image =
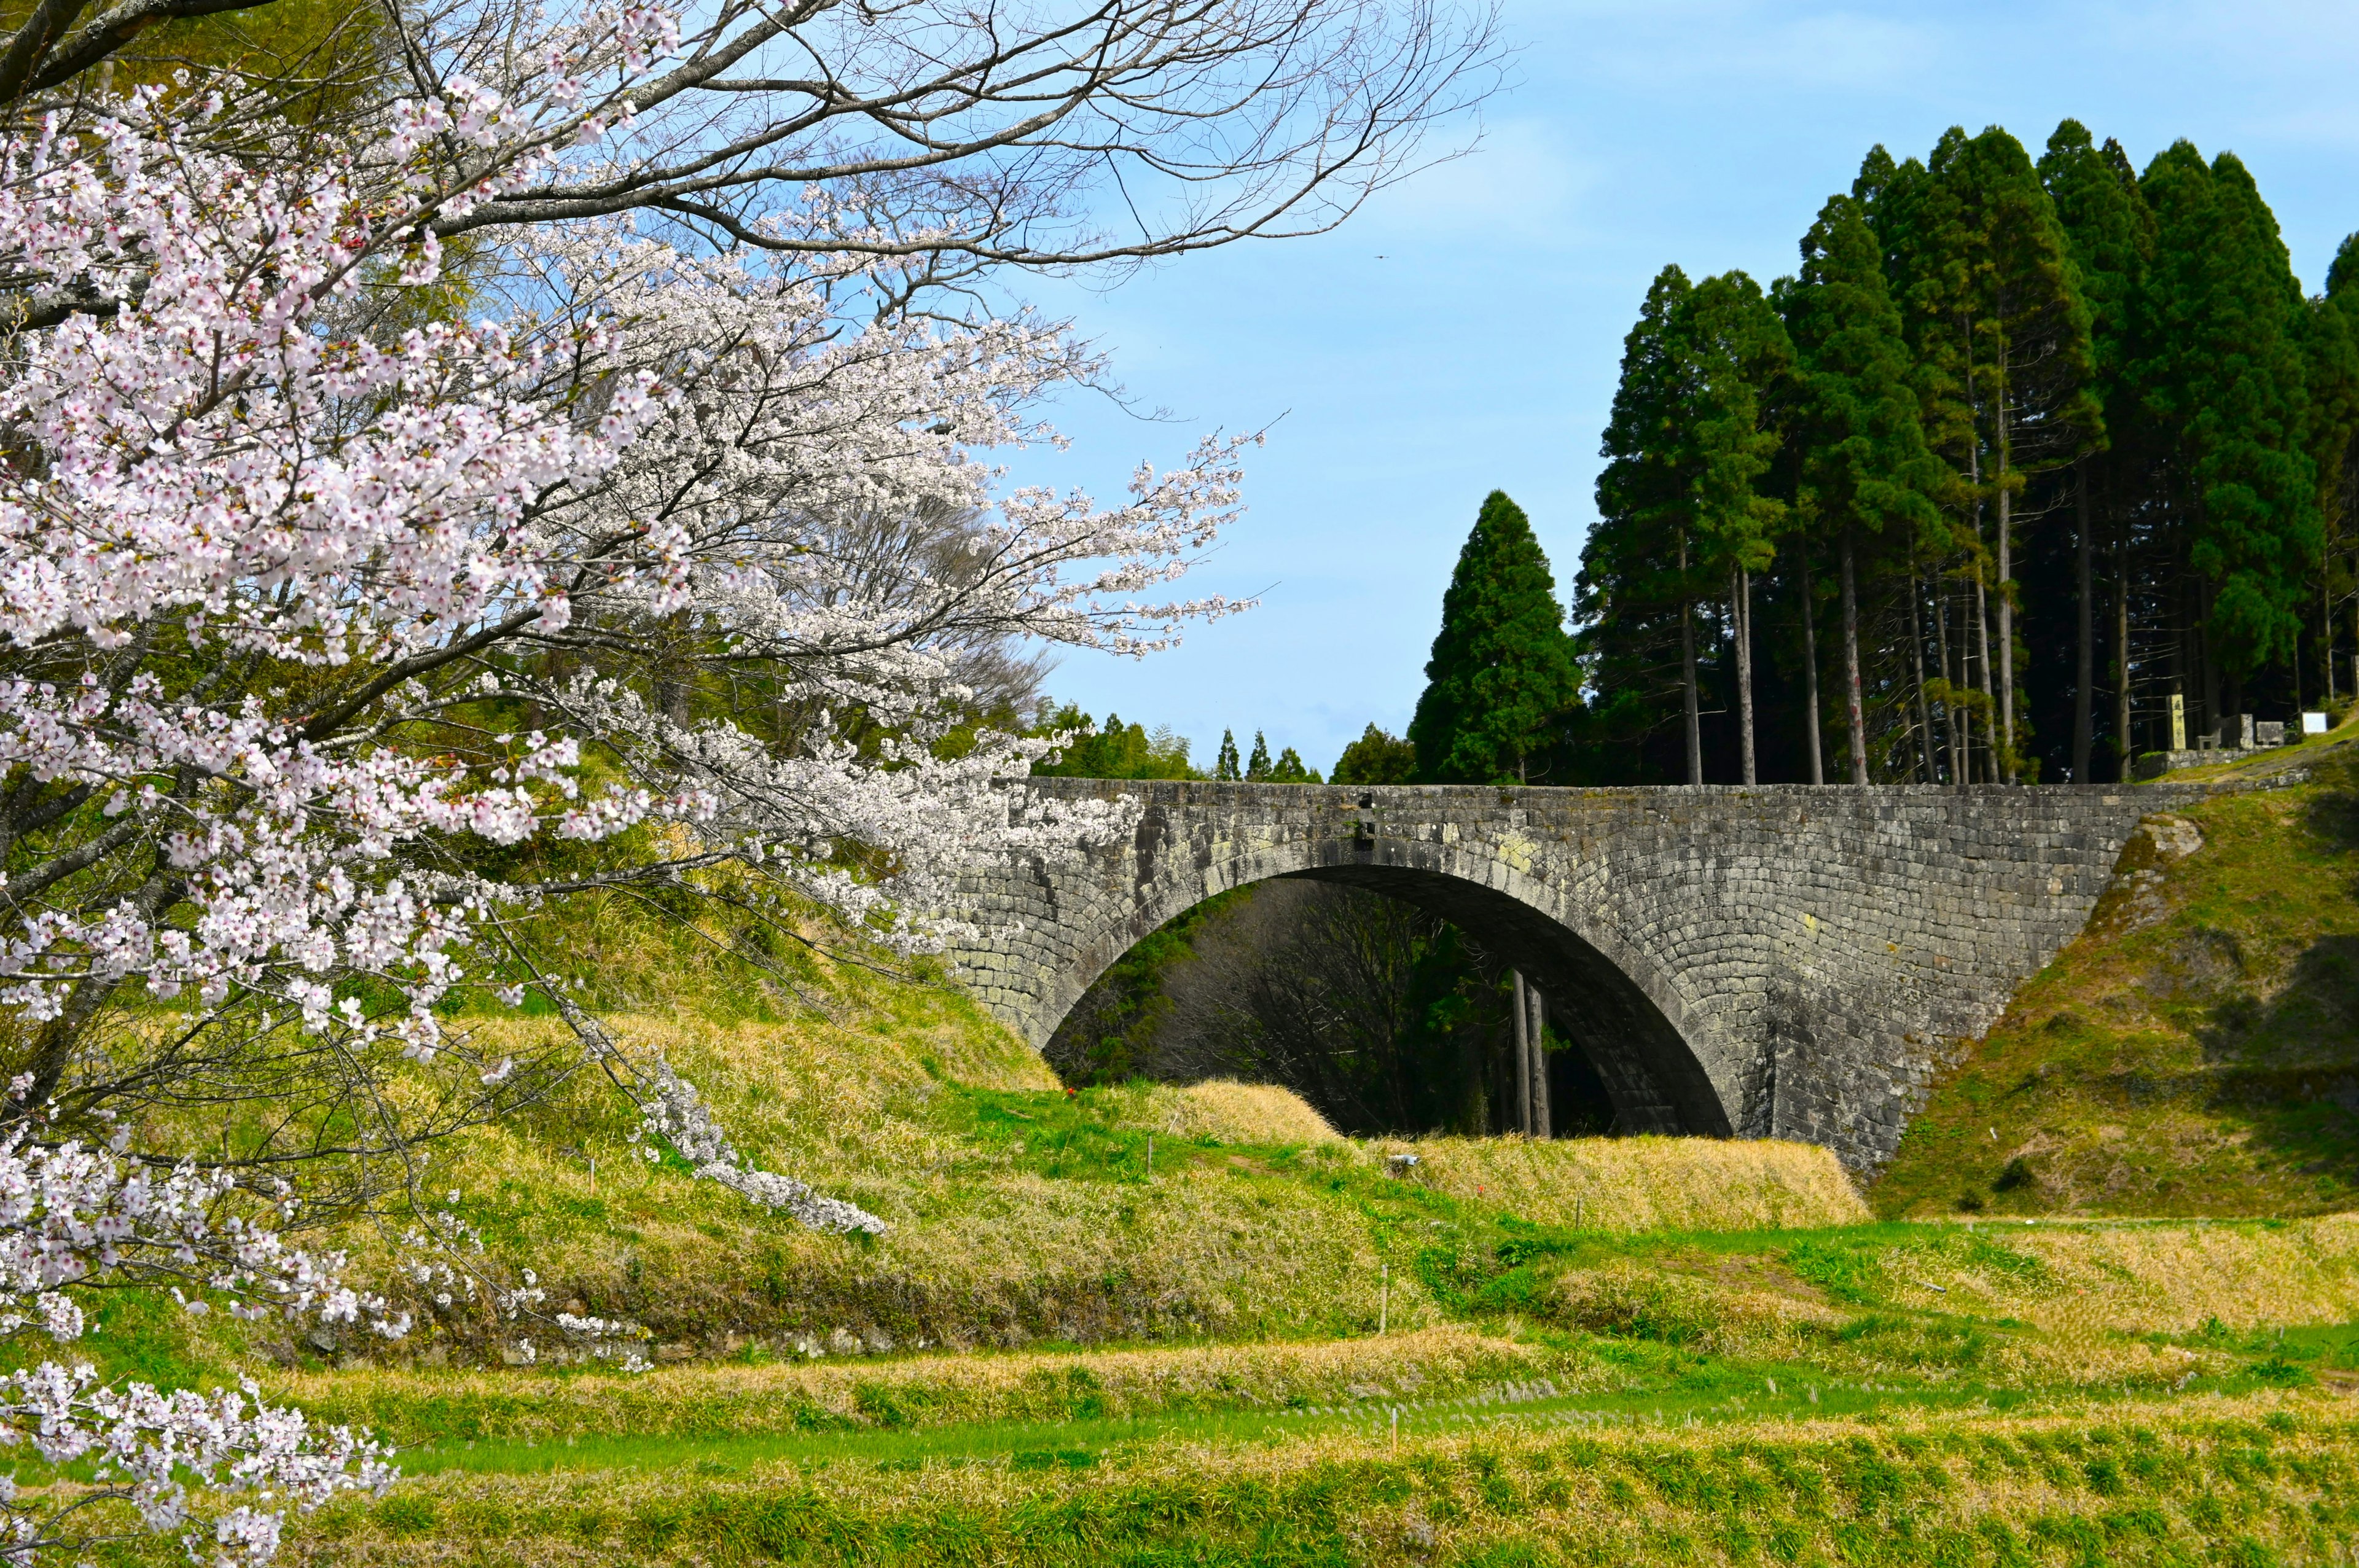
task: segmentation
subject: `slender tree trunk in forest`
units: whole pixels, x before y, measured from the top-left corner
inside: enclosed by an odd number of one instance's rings
[[[1843,536],[1841,566],[1842,611],[1848,729],[1852,784],[1863,786],[1868,783],[1861,677],[1858,650],[1854,532],[1847,527]]]
[[[2116,718],[2115,749],[2117,759],[2117,782],[2128,782],[2133,771],[2134,746],[2131,669],[2131,563],[2128,525],[2125,517],[2117,523],[2117,565],[2114,600]]]
[[[2078,785],[2092,782],[2090,774],[2093,746],[2093,611],[2092,600],[2092,526],[2087,461],[2084,458],[2077,466],[2076,501],[2078,530],[2076,551],[2078,612],[2078,637],[2072,747],[2072,782]]]
[[[1533,1136],[1542,1139],[1552,1139],[1553,1133],[1546,1044],[1547,1014],[1546,997],[1537,987],[1527,986],[1532,1058],[1531,1096],[1533,1107]]]
[[[2336,697],[2332,649],[2333,631],[2331,593],[2326,579],[2326,572],[2321,569],[2321,662],[2324,670],[2322,703],[2330,708]]]
[[[1742,782],[1747,785],[1757,784],[1754,721],[1749,572],[1740,566],[1731,568],[1731,600],[1734,613],[1738,689]]]
[[[2208,733],[2217,734],[2223,746],[2230,741],[2225,722],[2226,713],[2221,704],[2220,672],[2212,654],[2209,633],[2213,606],[2212,586],[2208,580],[2198,579],[2199,622],[2196,635],[2196,647]]]
[[[1964,383],[1969,412],[1968,456],[1976,555],[1974,565],[1973,595],[1979,685],[1991,726],[1989,742],[1985,744],[1984,764],[1989,782],[1998,782],[1998,762],[1996,747],[2002,737],[1996,727],[1997,710],[1993,689],[1988,617],[1983,564],[1980,556],[1984,544],[1979,410],[1972,355],[1973,337],[1971,322],[1966,325],[1967,348]]]
[[[1950,594],[1937,572],[1933,593],[1937,662],[1950,695],[1943,699],[1950,784],[1963,784],[1967,778],[1959,707],[1955,698],[1959,687],[1951,665],[1948,610]]]
[[[2007,481],[2011,456],[2006,404],[2006,352],[2002,340],[1999,365],[1999,390],[1996,415],[1996,494],[1997,514],[1996,591],[1999,636],[1997,676],[1999,707],[1998,753],[2004,783],[2014,784],[2018,776],[2015,724],[2013,584],[2011,568],[2011,494]]]
[[[1923,783],[1931,784],[1939,782],[1934,750],[1934,734],[1930,714],[1924,659],[1921,606],[1921,584],[1915,562],[1912,557],[1909,586],[1911,651],[1916,688]]]
[[[1973,589],[1976,638],[1979,645],[1978,676],[1985,710],[1995,715],[1996,710],[1992,681],[1991,651],[1988,606],[1980,560],[1975,563]],[[1987,783],[2000,783],[1998,752],[2001,737],[1994,723],[1984,747],[1983,762]]]
[[[1962,695],[1971,694],[1973,687],[1973,643],[1965,625],[1969,599],[1962,581],[1958,597],[1958,680],[1955,689]],[[1975,718],[1978,711],[1969,701],[1961,711],[1961,770],[1956,782],[1969,784],[1977,782],[1979,764],[1975,738]]]
[[[1691,785],[1701,784],[1700,713],[1691,599],[1686,597],[1684,586],[1688,568],[1687,543],[1683,532],[1679,544],[1679,560],[1683,593],[1680,612],[1684,692],[1687,783]]]
[[[1518,1130],[1528,1137],[1534,1132],[1532,1085],[1533,1044],[1530,1036],[1527,982],[1519,970],[1513,972],[1514,1051],[1516,1089],[1514,1098]]]
[[[1824,780],[1818,665],[1815,647],[1813,595],[1806,547],[1798,549],[1800,575],[1803,634],[1805,648],[1805,719],[1809,783],[1822,786]]]

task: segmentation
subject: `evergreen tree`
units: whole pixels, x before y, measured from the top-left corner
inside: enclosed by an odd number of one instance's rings
[[[1973,138],[1952,126],[1923,166],[1871,156],[1875,175],[1864,169],[1861,187],[1877,189],[1875,217],[1897,287],[1929,445],[1951,469],[1944,492],[1954,522],[1951,549],[1974,589],[1973,636],[1995,731],[1989,762],[1996,776],[2013,779],[2021,768],[2016,652],[2015,514],[2027,480],[2045,469],[2071,462],[2092,444],[2100,423],[2092,393],[2088,314],[2055,205],[2019,142],[1995,126]],[[1988,620],[1995,609],[1995,648]]]
[[[1578,676],[1549,566],[1523,512],[1502,492],[1486,498],[1445,593],[1441,625],[1426,668],[1428,680],[1408,730],[1421,778],[1428,782],[1507,783],[1526,781],[1531,761],[1549,751],[1564,717],[1578,701]]]
[[[2090,319],[2090,383],[2100,422],[2074,473],[2076,650],[2071,770],[2074,783],[2093,781],[2096,591],[2093,561],[2100,533],[2116,546],[2112,600],[2114,777],[2127,778],[2131,744],[2129,510],[2150,449],[2132,370],[2137,356],[2138,315],[2154,244],[2154,222],[2121,144],[2110,139],[2100,148],[2084,124],[2068,118],[2052,134],[2038,168],[2066,237]]]
[[[2242,684],[2266,662],[2292,655],[2309,596],[2306,578],[2321,545],[2315,467],[2304,442],[2309,409],[2300,350],[2305,306],[2275,222],[2242,163],[2225,152],[2207,165],[2192,144],[2180,141],[2151,161],[2140,182],[2158,223],[2152,281],[2153,340],[2140,378],[2170,442],[2182,481],[2186,557],[2202,589],[2198,654],[2206,717],[2213,723],[2242,707]]]
[[[1867,758],[1859,653],[1857,579],[1859,538],[1892,531],[1907,539],[1938,523],[1928,493],[1939,481],[1939,470],[1928,455],[1908,382],[1909,365],[1898,315],[1886,288],[1880,248],[1856,198],[1832,197],[1803,242],[1801,274],[1780,296],[1797,362],[1791,427],[1798,449],[1796,510],[1814,537],[1833,543],[1841,564],[1844,681],[1852,783],[1867,783]]]
[[[2326,291],[2313,305],[2307,373],[2311,395],[2310,450],[2317,476],[2322,550],[2321,579],[2322,702],[2337,697],[2335,604],[2348,599],[2359,616],[2359,571],[2351,553],[2359,541],[2359,232],[2345,238],[2328,274]],[[2354,647],[2359,651],[2359,622],[2354,622]]]
[[[1670,265],[1653,280],[1625,345],[1621,374],[1600,452],[1607,460],[1596,484],[1599,518],[1585,542],[1575,590],[1575,612],[1603,707],[1593,726],[1604,734],[1653,729],[1652,699],[1659,687],[1656,673],[1675,648],[1682,710],[1687,783],[1703,782],[1694,623],[1699,584],[1693,560],[1690,478],[1681,468],[1680,419],[1684,400],[1685,357],[1680,341],[1683,308],[1693,287],[1680,268]]]
[[[1853,188],[1883,252],[1888,293],[1899,314],[1909,383],[1917,396],[1922,441],[1937,461],[1938,481],[1927,492],[1939,507],[1933,525],[1921,525],[1908,553],[1913,580],[1921,562],[1933,568],[1932,615],[1936,672],[1932,684],[1945,720],[1949,776],[1956,783],[1995,773],[1987,741],[1977,754],[1974,735],[1978,715],[1987,731],[1995,714],[1986,597],[1990,562],[1983,535],[1982,453],[1970,217],[1961,209],[1962,182],[1937,178],[1925,163],[1913,158],[1897,163],[1880,146],[1871,150]],[[1953,127],[1933,149],[1935,161],[1954,161],[1966,138]],[[1952,617],[1952,586],[1962,588]]]
[[[1214,777],[1217,781],[1233,782],[1241,780],[1245,775],[1240,764],[1238,752],[1232,730],[1224,729],[1217,761]]]
[[[1263,732],[1257,730],[1244,777],[1250,782],[1266,782],[1269,780],[1272,764]]]
[[[1266,782],[1284,784],[1317,784],[1322,782],[1317,771],[1307,768],[1296,749],[1289,746],[1283,749],[1268,771]]]
[[[1999,752],[2004,775],[2012,783],[2023,769],[2022,733],[2017,716],[2015,517],[2026,482],[2045,471],[2070,466],[2102,441],[2103,425],[2093,381],[2090,314],[2055,205],[2019,141],[1995,126],[1965,144],[1957,160],[1938,172],[1964,185],[1974,250],[1974,303],[1988,365],[1984,427],[1995,514],[1998,635]]]
[[[1688,511],[1698,543],[1698,565],[1726,579],[1738,695],[1742,783],[1757,783],[1753,703],[1752,575],[1768,567],[1787,507],[1759,488],[1780,443],[1767,418],[1769,393],[1791,370],[1792,351],[1785,329],[1756,284],[1741,271],[1705,279],[1680,303],[1672,337],[1680,370],[1674,427],[1681,433],[1676,463],[1684,477]]]
[[[1418,774],[1415,747],[1370,722],[1360,738],[1347,745],[1330,774],[1332,784],[1381,785],[1414,783]]]

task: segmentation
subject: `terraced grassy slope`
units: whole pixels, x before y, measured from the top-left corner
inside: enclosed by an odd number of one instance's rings
[[[2134,843],[2087,931],[2017,996],[2003,1022],[1937,1088],[1871,1195],[1880,1214],[2320,1214],[2359,1202],[2359,749],[2346,730],[2331,743],[2262,760],[2261,768],[2307,762],[2310,783],[2224,796],[2156,821]]]
[[[1505,1243],[1426,1249],[1414,1264],[1455,1321],[1421,1331],[1319,1342],[835,1357],[773,1366],[684,1366],[630,1379],[604,1373],[391,1369],[280,1375],[275,1387],[326,1418],[369,1420],[404,1443],[411,1476],[382,1499],[343,1501],[304,1521],[290,1548],[301,1563],[2329,1563],[2359,1529],[2359,1221],[1861,1225],[1805,1231],[1575,1233],[1497,1217]]]

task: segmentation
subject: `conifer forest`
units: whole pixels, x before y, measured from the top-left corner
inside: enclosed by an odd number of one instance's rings
[[[1950,130],[1922,158],[1872,149],[1848,191],[1830,196],[1802,235],[1797,271],[1765,287],[1739,271],[1697,279],[1672,264],[1657,276],[1627,336],[1572,611],[1586,689],[1547,782],[2108,782],[2131,776],[2139,754],[2200,743],[2245,713],[2287,720],[2349,700],[2358,650],[2359,235],[2343,243],[2319,293],[2305,295],[2268,205],[2244,163],[2179,141],[2137,170],[2119,146],[2067,119],[2036,157],[2005,129]]]

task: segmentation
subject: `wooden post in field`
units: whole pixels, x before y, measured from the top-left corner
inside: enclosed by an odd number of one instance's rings
[[[1519,970],[1513,973],[1514,1035],[1516,1087],[1515,1100],[1517,1130],[1528,1137],[1533,1133],[1532,1066],[1532,1043],[1529,1031],[1528,988]]]

